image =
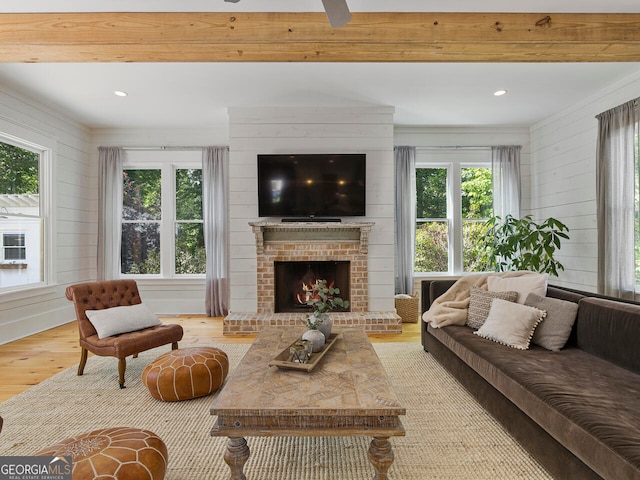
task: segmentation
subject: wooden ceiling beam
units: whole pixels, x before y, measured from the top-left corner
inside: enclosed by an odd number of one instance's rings
[[[571,13],[558,14],[478,13],[353,13],[353,19],[345,28],[331,29],[323,13],[65,13],[33,14],[0,14],[0,62],[635,62],[640,61],[640,14],[593,14]]]

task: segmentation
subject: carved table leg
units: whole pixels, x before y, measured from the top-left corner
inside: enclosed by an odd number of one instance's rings
[[[231,480],[247,480],[243,472],[243,468],[250,455],[250,451],[245,438],[237,438],[229,437],[226,450],[224,454],[224,459],[231,469]]]
[[[374,437],[371,443],[368,451],[369,459],[375,468],[376,474],[373,480],[388,480],[387,472],[394,459],[394,456],[390,442],[388,441],[388,437]]]

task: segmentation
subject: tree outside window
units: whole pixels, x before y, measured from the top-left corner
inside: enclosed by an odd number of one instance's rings
[[[414,268],[415,272],[447,272],[449,268],[449,221],[447,215],[447,184],[448,168],[416,168],[417,219],[416,230],[415,261]]]
[[[484,223],[493,215],[492,198],[492,176],[491,169],[487,167],[461,168],[461,185],[463,244],[463,271],[468,272],[480,272],[490,270],[490,268],[483,250],[481,240],[485,232]]]
[[[126,274],[161,274],[160,257],[160,236],[161,208],[162,204],[161,197],[161,169],[131,169],[123,171],[123,194],[121,260],[121,273]]]
[[[39,153],[17,146],[6,143],[0,142],[0,194],[5,195],[37,195],[39,192],[39,169],[40,157]],[[8,210],[10,207],[3,206]]]
[[[176,174],[176,237],[176,250],[175,254],[176,274],[204,274],[206,270],[206,259],[204,239],[202,197],[202,169],[177,169]]]

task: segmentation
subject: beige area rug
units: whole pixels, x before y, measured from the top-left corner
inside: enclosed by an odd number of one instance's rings
[[[164,439],[169,452],[168,480],[229,479],[229,470],[222,457],[227,439],[208,435],[215,418],[208,413],[215,395],[184,402],[166,403],[153,399],[141,382],[141,371],[150,360],[169,349],[163,348],[148,352],[128,361],[125,390],[117,387],[117,361],[113,358],[89,357],[84,376],[77,378],[75,368],[70,368],[0,405],[0,415],[4,417],[4,427],[0,435],[0,455],[28,455],[70,436],[100,428],[127,426],[151,430]],[[407,413],[403,420],[407,436],[391,438],[396,459],[388,473],[393,480],[487,480],[548,479],[553,478],[513,440],[502,428],[419,344],[385,343],[374,345]],[[365,437],[285,437],[281,438],[249,437],[251,456],[244,469],[248,480],[323,479],[351,480],[372,479],[374,471],[366,456],[370,439]],[[228,353],[232,369],[247,350],[248,345],[220,345]]]

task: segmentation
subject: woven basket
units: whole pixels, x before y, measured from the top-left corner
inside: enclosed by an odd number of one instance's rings
[[[409,298],[395,298],[395,306],[397,313],[402,319],[402,323],[417,323],[419,320],[419,298],[418,294],[414,294]]]

